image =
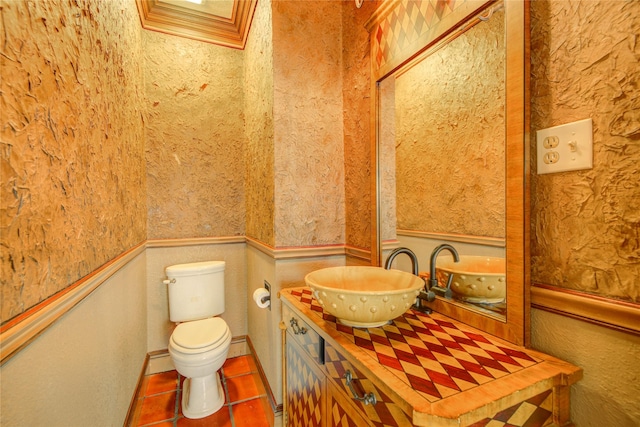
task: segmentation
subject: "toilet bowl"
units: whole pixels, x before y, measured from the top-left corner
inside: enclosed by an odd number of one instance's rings
[[[203,418],[216,412],[224,405],[225,397],[218,371],[225,362],[229,349],[232,337],[231,333],[225,321],[217,317],[209,318],[181,323],[176,327],[170,338],[168,350],[177,372],[186,377],[182,390],[182,411],[185,417],[194,419]]]
[[[224,320],[218,316],[225,312],[224,261],[205,261],[185,264],[179,264],[166,267],[167,280],[163,282],[167,284],[169,305],[169,319],[177,325],[170,338],[168,346],[169,353],[177,372],[186,377],[182,390],[182,414],[188,418],[203,418],[219,410],[224,404],[225,396],[218,372],[227,357],[232,337],[228,326]]]

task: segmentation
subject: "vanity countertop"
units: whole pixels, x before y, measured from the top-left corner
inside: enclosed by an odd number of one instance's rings
[[[569,386],[582,378],[582,370],[568,363],[539,352],[512,344],[437,313],[425,314],[411,309],[384,327],[363,329],[346,326],[338,322],[317,303],[308,287],[281,290],[281,299],[286,306],[306,319],[311,327],[331,345],[339,348],[345,357],[405,411],[415,425],[470,425],[484,419],[495,419],[496,415],[511,408],[519,408],[528,401],[530,408],[523,411],[547,411],[547,417],[558,421],[568,419]]]

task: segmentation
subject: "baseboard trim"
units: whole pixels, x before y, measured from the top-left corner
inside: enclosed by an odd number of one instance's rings
[[[132,422],[137,419],[139,414],[133,412],[142,405],[138,405],[138,400],[143,397],[142,393],[146,387],[145,380],[148,367],[150,359],[155,356],[151,354],[159,352],[153,352],[151,353],[147,353],[141,370],[138,379],[134,393],[129,406],[125,420],[123,424],[124,427],[134,427],[137,423]]]
[[[255,350],[249,336],[246,336],[247,344],[249,348],[251,353],[254,357],[258,370],[258,372],[266,389],[269,402],[274,413],[274,416],[278,416],[282,413],[283,409],[283,405],[277,403],[270,384],[267,379],[259,359],[256,354]]]
[[[591,323],[637,335],[640,335],[640,304],[636,304],[593,295],[577,291],[546,285],[533,283],[531,287],[531,299],[532,307],[585,321]]]

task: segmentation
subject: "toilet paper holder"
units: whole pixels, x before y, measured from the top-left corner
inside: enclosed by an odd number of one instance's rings
[[[254,291],[253,295],[253,299],[259,308],[266,308],[271,312],[271,286],[265,279],[263,288],[259,288]]]
[[[269,295],[262,298],[261,299],[264,304],[266,301],[270,301],[271,297],[271,286],[265,279],[264,282],[264,287],[269,293]],[[270,312],[271,310],[271,302],[267,307]]]
[[[266,295],[268,296],[263,296],[260,300],[260,302],[264,304],[265,302],[270,301],[270,295]]]

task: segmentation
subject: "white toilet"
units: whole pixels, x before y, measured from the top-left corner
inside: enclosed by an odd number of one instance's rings
[[[216,316],[225,311],[224,287],[225,261],[209,261],[169,266],[165,270],[167,277],[170,320],[179,323],[171,335],[168,348],[170,356],[177,371],[186,378],[183,385],[182,398],[182,411],[185,417],[194,419],[203,418],[216,412],[224,405],[225,397],[218,371],[226,360],[232,337],[228,326],[224,320]]]

